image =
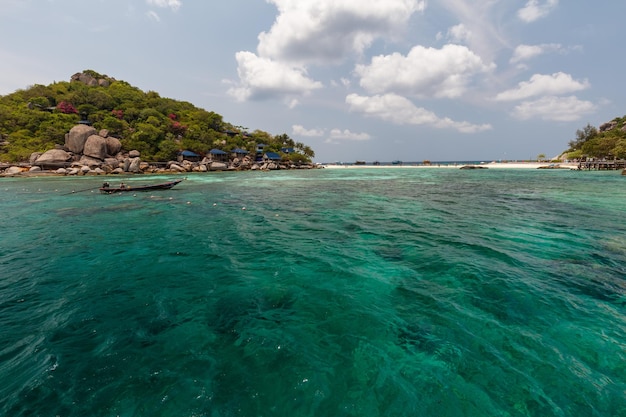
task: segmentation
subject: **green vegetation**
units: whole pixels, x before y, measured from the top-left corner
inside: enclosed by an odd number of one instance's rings
[[[609,122],[603,124],[598,128],[588,124],[581,130],[577,130],[575,139],[569,142],[570,149],[567,152],[568,159],[602,158],[611,159],[626,159],[626,116],[620,118],[616,118]]]
[[[202,155],[214,148],[230,152],[236,147],[254,153],[257,144],[266,144],[265,150],[278,153],[292,162],[310,162],[315,154],[311,148],[301,143],[294,142],[287,134],[274,135],[258,130],[248,133],[245,128],[225,122],[220,114],[198,108],[187,102],[161,97],[154,91],[144,92],[126,82],[115,80],[91,70],[85,70],[82,74],[109,81],[98,85],[89,85],[80,81],[56,82],[47,86],[34,85],[5,96],[0,96],[0,160],[10,162],[27,161],[32,152],[43,152],[65,143],[65,135],[71,128],[82,120],[88,120],[97,129],[107,129],[110,135],[120,139],[125,150],[140,150],[143,160],[154,161],[165,161],[175,159],[179,151],[189,150]],[[292,148],[294,152],[282,153],[282,148]]]

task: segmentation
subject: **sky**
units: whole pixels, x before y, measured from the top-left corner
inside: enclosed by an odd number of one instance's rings
[[[313,148],[316,162],[393,161],[464,161],[519,160],[558,156],[587,124],[596,126],[626,114],[626,96],[623,90],[626,1],[495,0],[0,0],[0,96],[31,86],[69,80],[73,74],[89,69],[172,99],[181,100],[222,115],[225,121],[252,131],[259,129],[275,135],[284,134]]]

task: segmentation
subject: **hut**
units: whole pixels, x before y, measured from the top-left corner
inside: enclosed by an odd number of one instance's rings
[[[201,155],[189,150],[185,150],[178,153],[178,159],[177,157],[178,162],[183,162],[181,161],[186,160],[192,162],[197,162],[201,160],[202,159]]]
[[[222,150],[213,148],[209,151],[209,155],[211,160],[213,161],[224,162],[228,162],[228,153]]]

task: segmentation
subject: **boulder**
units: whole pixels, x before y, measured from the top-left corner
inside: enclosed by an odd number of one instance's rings
[[[85,125],[81,124],[73,127],[66,136],[65,142],[65,146],[69,151],[74,153],[79,154],[83,153],[83,150],[88,137],[96,134],[96,129],[90,126]]]
[[[185,170],[189,172],[193,170],[193,168],[194,164],[191,162],[187,160],[183,160],[181,164],[185,169]]]
[[[115,169],[119,167],[120,166],[120,162],[118,159],[114,158],[105,158],[104,163],[105,164],[109,166],[113,169]]]
[[[131,150],[129,153],[129,158],[136,158],[140,157],[140,152],[137,150]]]
[[[129,165],[128,172],[138,173],[141,171],[140,168],[141,161],[140,158],[137,157],[135,158],[130,159],[130,163]]]
[[[183,172],[187,171],[181,166],[175,163],[173,163],[169,165],[169,169],[172,171],[179,172]]]
[[[14,175],[19,174],[23,171],[22,170],[20,167],[14,166],[10,166],[12,167],[7,168],[4,173],[7,175]]]
[[[615,128],[618,124],[616,121],[612,121],[610,122],[606,122],[599,126],[599,132],[604,132],[609,131]]]
[[[108,137],[109,133],[108,129],[101,129],[98,133],[98,135],[104,138],[106,138]]]
[[[29,170],[29,172],[39,172],[43,170],[38,166],[32,166]]]
[[[227,164],[220,162],[211,162],[209,166],[209,169],[212,171],[218,171],[225,170],[228,168]]]
[[[107,139],[95,134],[89,136],[84,144],[83,155],[101,160],[101,161],[105,159],[108,155],[107,150]]]
[[[117,154],[121,151],[122,147],[121,141],[118,139],[113,137],[107,136],[106,137],[106,141],[107,153],[112,156]]]
[[[64,168],[60,168],[55,171],[56,174],[64,175],[68,173],[68,171]]]
[[[83,155],[79,161],[78,164],[81,166],[87,166],[93,169],[94,168],[99,167],[102,165],[102,161],[100,159],[91,157],[86,155]]]
[[[40,165],[65,163],[71,160],[72,156],[71,154],[63,150],[59,149],[54,149],[47,151],[38,157],[35,161],[36,164]]]
[[[30,155],[29,160],[29,164],[33,165],[36,161],[42,154],[41,152],[34,152]]]

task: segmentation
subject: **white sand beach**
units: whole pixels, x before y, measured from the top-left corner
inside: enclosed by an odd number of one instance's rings
[[[343,164],[322,164],[325,168],[334,169],[387,169],[391,168],[396,169],[418,168],[423,169],[459,169],[466,166],[470,167],[496,169],[577,169],[579,163],[573,162],[562,162],[558,163],[548,162],[494,162],[476,164],[452,163],[433,163],[426,165],[419,163],[407,163],[395,165],[365,165]]]

